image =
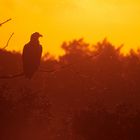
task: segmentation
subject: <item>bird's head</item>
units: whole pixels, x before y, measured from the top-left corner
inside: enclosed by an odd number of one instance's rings
[[[40,33],[36,32],[32,34],[31,37],[32,42],[33,41],[37,40],[41,37],[43,37]]]

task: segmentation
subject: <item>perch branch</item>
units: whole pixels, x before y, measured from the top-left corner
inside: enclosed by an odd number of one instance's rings
[[[79,62],[80,61],[73,63],[61,66],[59,69],[54,69],[50,70],[40,69],[39,72],[47,73],[51,73],[54,74],[59,71],[63,69],[66,69],[70,67],[78,64]],[[22,77],[24,76],[24,72],[21,73],[12,75],[0,76],[0,79],[12,79]],[[99,55],[99,54],[96,56],[89,56],[89,58],[92,58],[96,59]],[[77,74],[80,72],[76,72]]]
[[[59,71],[63,69],[66,69],[73,65],[74,64],[69,64],[61,66],[59,69],[54,69],[50,70],[40,69],[39,72],[48,73],[54,73]]]
[[[15,75],[10,75],[0,76],[0,79],[4,79],[2,80],[7,79],[12,79],[24,76],[24,75],[23,71],[22,73],[14,74]]]

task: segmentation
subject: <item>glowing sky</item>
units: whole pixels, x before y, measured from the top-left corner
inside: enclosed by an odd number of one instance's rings
[[[45,36],[40,40],[44,48],[44,51],[48,50],[53,54],[58,54],[61,52],[59,47],[65,39],[67,41],[78,38],[84,37],[86,41],[94,44],[98,41],[106,37],[113,43],[116,45],[125,44],[125,49],[127,50],[130,48],[135,48],[140,45],[140,0],[78,0],[19,0],[0,0],[0,21],[3,21],[10,17],[10,18],[14,19],[0,28],[0,45],[3,47],[11,32],[15,32],[14,36],[10,43],[9,49],[22,50],[23,46],[29,39],[31,33],[38,31]]]

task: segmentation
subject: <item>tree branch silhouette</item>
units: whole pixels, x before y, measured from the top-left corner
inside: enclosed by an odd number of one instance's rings
[[[9,19],[1,23],[0,22],[0,26],[1,26],[6,23],[12,20],[10,17]]]
[[[70,64],[69,64],[61,66],[57,69],[47,70],[44,68],[45,69],[40,69],[39,72],[48,73],[54,73],[59,71],[63,69],[66,69],[75,64],[72,64],[74,63]]]
[[[7,79],[12,79],[22,77],[24,76],[24,72],[19,73],[15,74],[11,75],[13,74],[0,76],[0,79],[4,79],[2,80]],[[54,69],[50,70],[41,69],[37,72],[50,73],[54,73],[61,70],[62,69],[69,68],[67,67],[71,65],[65,65],[67,66],[63,66],[58,69]]]
[[[6,44],[2,49],[6,49],[8,47],[9,43],[12,38],[14,34],[14,31],[10,36]]]
[[[45,68],[41,68],[37,71],[39,72],[44,73],[56,74],[55,73],[62,70],[63,69],[67,69],[71,67],[72,66],[76,65],[80,62],[82,61],[76,61],[78,62],[68,64],[61,66],[57,69],[47,70]],[[12,79],[17,78],[24,77],[24,72],[21,72],[21,73],[10,75],[8,75],[0,76],[0,79],[4,79],[2,80],[7,79]],[[90,56],[87,58],[91,58],[96,59],[99,55],[99,54],[95,56]],[[79,73],[77,72],[76,72],[77,74]]]
[[[0,76],[0,79],[4,79],[2,80],[7,79],[12,79],[20,77],[23,77],[24,75],[24,73],[22,71],[21,73],[10,75],[8,75]]]
[[[2,49],[4,49],[8,47],[10,41],[14,34],[14,31],[10,36],[6,44]],[[4,24],[12,20],[10,17],[9,19],[8,19],[5,21],[1,23],[0,22],[0,27]]]
[[[13,74],[0,76],[0,79],[4,80],[9,79],[13,79],[17,78],[24,77],[24,72],[20,72],[22,73]],[[58,71],[60,71],[55,69],[51,70],[46,70],[42,69],[37,72],[50,73],[54,73]]]

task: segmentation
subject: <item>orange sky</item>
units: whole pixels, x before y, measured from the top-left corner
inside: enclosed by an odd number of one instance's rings
[[[41,40],[45,53],[48,49],[52,54],[61,54],[60,46],[64,40],[68,41],[75,38],[79,38],[84,37],[86,41],[94,44],[98,41],[106,37],[113,43],[116,45],[125,44],[125,50],[126,50],[140,46],[140,0],[78,0],[23,0],[25,1],[17,0],[7,0],[3,1],[1,0],[0,5],[0,12],[1,14],[0,21],[3,21],[9,17],[13,19],[12,21],[6,24],[2,27],[0,27],[0,38],[1,40],[0,45],[4,46],[9,36],[12,32],[16,32],[10,43],[8,49],[22,50],[23,46],[29,39],[32,32],[38,31],[44,35],[44,36]]]

